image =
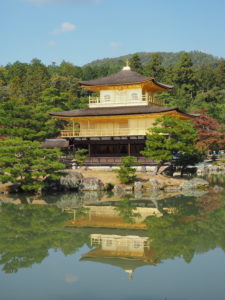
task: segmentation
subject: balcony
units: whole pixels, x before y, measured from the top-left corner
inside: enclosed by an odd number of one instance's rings
[[[61,132],[61,136],[62,138],[75,137],[98,137],[125,136],[131,136],[144,135],[146,134],[146,130],[142,128],[118,128],[114,129],[81,129],[80,131],[76,130],[62,130]]]
[[[163,106],[164,104],[164,102],[162,100],[156,99],[154,97],[142,95],[142,97],[138,97],[134,99],[129,98],[125,97],[114,97],[110,98],[98,97],[93,97],[89,96],[89,106],[90,108],[99,107],[126,106],[132,106],[147,105],[152,104],[150,105]]]

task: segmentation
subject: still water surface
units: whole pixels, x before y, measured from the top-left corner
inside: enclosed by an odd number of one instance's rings
[[[225,195],[224,191],[193,195],[141,194],[123,196],[89,193],[83,195],[73,194],[67,194],[36,199],[31,197],[4,199],[0,204],[0,300],[53,300],[100,299],[199,300],[225,300]]]

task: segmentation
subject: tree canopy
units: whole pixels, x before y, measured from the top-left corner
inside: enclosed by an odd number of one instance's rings
[[[24,191],[37,191],[43,188],[45,184],[44,181],[45,177],[57,178],[61,175],[60,171],[66,167],[59,162],[60,154],[60,149],[44,149],[40,147],[40,143],[36,142],[26,141],[22,140],[19,138],[15,138],[11,139],[4,140],[0,142],[0,181],[4,183],[11,182],[11,183],[19,185],[19,188]]]
[[[49,112],[68,110],[79,108],[86,108],[88,101],[88,96],[90,92],[80,88],[78,82],[80,80],[89,80],[109,75],[121,70],[127,59],[129,59],[132,70],[153,77],[158,81],[173,85],[175,89],[170,93],[165,93],[157,94],[157,98],[164,100],[166,106],[175,106],[186,112],[194,111],[202,109],[207,109],[206,114],[221,123],[225,123],[224,84],[225,77],[224,66],[224,60],[214,58],[209,55],[195,51],[190,53],[185,52],[175,53],[136,53],[122,58],[100,60],[82,67],[77,66],[67,61],[63,61],[60,65],[53,64],[46,66],[39,59],[34,59],[29,63],[17,62],[0,67],[0,135],[12,137],[18,136],[24,139],[42,141],[47,137],[56,137],[59,133],[59,131],[64,125],[63,121],[55,120],[48,115]]]
[[[174,158],[178,158],[182,155],[182,159],[179,159],[180,165],[184,167],[183,163],[185,160],[185,166],[187,165],[186,160],[190,160],[190,164],[192,163],[193,157],[196,154],[197,150],[194,144],[197,138],[197,130],[195,129],[190,121],[184,120],[171,116],[164,116],[156,120],[154,124],[153,128],[149,129],[147,136],[145,148],[141,153],[147,157],[150,158],[158,163],[158,171],[161,166],[166,162],[171,162]],[[195,164],[198,160],[196,157]]]

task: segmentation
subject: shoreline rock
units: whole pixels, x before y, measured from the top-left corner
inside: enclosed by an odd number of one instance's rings
[[[209,182],[201,178],[194,178],[185,182],[180,185],[181,190],[191,190],[196,189],[201,190],[205,190],[209,188]]]
[[[99,179],[95,177],[86,177],[88,178],[83,178],[81,182],[81,184],[79,190],[84,191],[100,191],[104,189],[104,185],[102,181]]]

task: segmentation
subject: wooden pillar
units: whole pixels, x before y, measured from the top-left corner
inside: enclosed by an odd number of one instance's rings
[[[128,144],[128,156],[132,155],[131,154],[131,146],[129,142]]]
[[[75,126],[74,121],[73,119],[72,123],[73,137],[75,136],[74,132],[75,134],[75,127],[74,129]]]
[[[91,156],[91,146],[89,142],[88,147],[88,155]]]

